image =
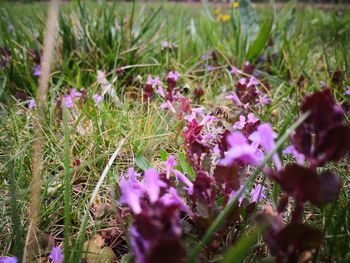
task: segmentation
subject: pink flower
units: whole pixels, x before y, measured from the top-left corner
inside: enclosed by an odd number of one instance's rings
[[[275,146],[275,138],[277,138],[277,134],[273,131],[271,125],[267,123],[263,123],[265,124],[262,124],[258,127],[256,132],[252,133],[249,137],[250,140],[256,145],[261,145],[267,153],[271,151]],[[279,170],[283,167],[282,166],[281,162],[277,153],[275,153],[272,158],[277,169]]]
[[[258,184],[252,189],[251,194],[251,201],[256,203],[261,199],[266,198],[266,197],[265,193],[266,189],[263,185],[259,184]]]
[[[243,86],[244,86],[248,83],[247,82],[246,78],[242,78],[237,82]]]
[[[40,64],[35,67],[33,75],[36,76],[40,76],[42,72],[41,71],[41,65]]]
[[[49,256],[53,263],[62,263],[63,261],[63,255],[61,250],[60,247],[54,246]]]
[[[170,187],[168,193],[167,193],[160,198],[160,200],[163,204],[167,206],[176,205],[180,207],[180,209],[186,213],[191,217],[193,216],[193,213],[180,197],[176,189],[172,187]]]
[[[174,113],[176,113],[176,111],[174,107],[170,101],[168,99],[165,103],[161,104],[160,108],[161,107],[163,109],[168,109],[172,111]]]
[[[150,85],[153,86],[154,82],[154,81],[151,75],[149,75],[146,82],[146,85]]]
[[[239,120],[240,121],[235,122],[233,126],[234,129],[243,129],[246,123],[246,117],[242,115],[240,115]]]
[[[161,179],[160,181],[159,175],[156,169],[152,168],[151,168],[147,170],[146,170],[144,176],[145,174],[145,189],[149,197],[151,203],[153,203],[158,200],[160,192],[160,188],[163,187],[167,186],[166,185]]]
[[[178,81],[180,77],[180,76],[179,72],[175,71],[176,72],[170,71],[168,74],[168,79],[172,79],[174,81]]]
[[[220,162],[220,164],[226,166],[231,165],[233,161],[238,160],[240,160],[252,165],[256,166],[259,164],[260,160],[257,154],[256,148],[248,143],[247,139],[244,136],[244,135],[238,132],[234,132],[228,136],[227,140],[230,147],[228,151],[225,153],[225,157]]]
[[[255,117],[254,113],[249,113],[247,117],[248,117],[248,123],[253,124],[258,121],[259,121],[259,119]]]
[[[34,109],[36,106],[35,100],[33,99],[32,99],[28,101],[28,105],[29,109]]]
[[[71,96],[69,95],[65,96],[63,98],[66,108],[70,108],[74,107],[74,103]]]
[[[177,170],[173,170],[173,172],[179,181],[180,181],[186,185],[186,187],[184,189],[190,194],[194,193],[193,192],[193,184],[184,174]]]
[[[259,82],[253,77],[251,77],[247,85],[247,87],[255,86],[259,85]]]
[[[97,104],[102,100],[102,96],[101,96],[98,94],[94,94],[93,97],[95,104]]]
[[[299,165],[304,165],[305,160],[305,156],[301,153],[298,152],[293,145],[290,145],[290,146],[284,149],[282,153],[285,155],[289,154],[293,155],[296,161]]]
[[[238,68],[237,68],[233,66],[232,65],[230,73],[231,72],[233,74],[237,74],[239,72]]]
[[[243,104],[235,92],[233,92],[232,95],[227,96],[224,98],[229,99],[230,99],[239,106],[242,106]]]
[[[138,214],[141,213],[141,208],[140,199],[143,194],[143,186],[136,180],[132,178],[126,179],[122,177],[119,183],[119,186],[121,190],[122,194],[120,199],[120,203],[123,204],[127,204],[132,210],[134,214]]]
[[[83,96],[81,95],[83,94],[77,91],[77,90],[73,88],[73,89],[70,90],[70,95],[72,99],[79,97]]]
[[[156,92],[158,94],[162,97],[164,98],[165,96],[165,94],[162,86],[158,86]]]

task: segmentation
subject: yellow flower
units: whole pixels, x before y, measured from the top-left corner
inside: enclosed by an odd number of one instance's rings
[[[231,20],[231,16],[229,15],[222,15],[221,17],[220,15],[220,20],[223,22],[227,22]]]
[[[240,2],[236,1],[232,3],[233,8],[238,8],[239,7],[239,3]]]

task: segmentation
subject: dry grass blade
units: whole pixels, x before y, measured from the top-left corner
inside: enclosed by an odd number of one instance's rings
[[[34,127],[36,127],[34,135],[32,171],[31,196],[29,210],[30,221],[26,238],[26,242],[24,251],[23,262],[28,261],[28,246],[36,241],[36,228],[39,216],[40,206],[40,201],[42,181],[41,175],[42,169],[42,151],[43,147],[42,132],[43,122],[45,114],[46,99],[48,91],[48,86],[50,74],[50,68],[53,57],[54,43],[55,45],[55,38],[57,31],[58,4],[59,0],[52,0],[50,6],[47,23],[44,42],[43,55],[41,65],[41,74],[39,80],[39,85],[36,96],[37,106],[37,111],[34,117]]]

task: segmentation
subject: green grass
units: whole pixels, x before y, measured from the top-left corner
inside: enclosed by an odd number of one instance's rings
[[[93,218],[91,210],[87,215],[85,238],[90,238],[113,225],[119,232],[125,228],[125,222],[115,217],[115,201],[119,195],[116,186],[120,176],[127,168],[136,163],[142,169],[143,158],[158,168],[161,160],[161,149],[177,154],[182,152],[182,128],[184,124],[169,113],[160,109],[158,101],[148,104],[141,101],[141,86],[137,81],[137,75],[143,76],[143,82],[148,74],[163,76],[170,70],[178,70],[182,76],[181,84],[187,84],[192,92],[197,86],[205,89],[205,96],[200,104],[209,109],[227,102],[223,98],[232,88],[233,79],[227,70],[232,64],[240,68],[248,57],[253,62],[259,55],[270,56],[271,62],[258,65],[258,72],[271,83],[272,105],[256,113],[261,120],[271,122],[281,136],[298,117],[298,104],[305,94],[320,89],[319,82],[324,81],[331,84],[332,70],[342,69],[345,73],[344,83],[350,84],[350,13],[345,11],[341,16],[333,11],[326,12],[310,8],[298,9],[291,3],[282,8],[276,9],[269,6],[255,9],[241,5],[241,12],[247,13],[238,17],[236,11],[227,7],[221,10],[235,18],[225,23],[217,21],[213,14],[214,8],[200,5],[164,4],[87,3],[76,2],[62,4],[59,16],[59,36],[56,43],[55,58],[49,88],[48,106],[44,123],[43,180],[39,229],[43,233],[49,234],[61,243],[64,235],[69,235],[70,239],[65,239],[65,254],[75,245],[91,195],[108,161],[122,139],[127,137],[126,141],[104,180],[93,205],[108,204],[109,212],[101,218]],[[0,197],[1,222],[0,227],[0,254],[21,256],[28,219],[27,213],[30,191],[32,149],[34,129],[32,120],[33,112],[27,110],[26,100],[34,95],[37,88],[37,77],[33,76],[34,66],[29,49],[40,50],[43,40],[47,9],[47,4],[8,4],[0,4],[0,47],[7,47],[11,54],[5,68],[0,69]],[[349,164],[345,161],[331,166],[342,179],[343,187],[338,201],[321,209],[309,208],[307,214],[312,212],[317,219],[312,222],[325,230],[325,240],[319,252],[319,259],[326,260],[333,258],[340,262],[350,258]],[[57,96],[67,93],[72,88],[87,89],[88,101],[73,111],[63,112],[63,122],[57,115],[54,102]],[[96,82],[96,74],[99,69],[109,73],[109,80],[115,79],[114,86],[119,102],[108,99],[97,108],[90,96],[101,91]],[[350,99],[344,95],[345,84],[331,87],[338,103],[349,103]],[[201,60],[202,55],[214,51],[218,59],[209,63],[218,68],[210,73],[206,69],[209,62]],[[120,235],[116,251],[119,259],[127,250],[127,236]],[[168,41],[176,44],[177,48],[170,50],[162,50],[161,41]],[[302,88],[298,87],[297,81],[303,74],[307,84]],[[129,98],[130,90],[139,94],[137,99]],[[77,167],[72,166],[73,161],[80,159],[81,165]],[[273,44],[267,46],[269,31]]]

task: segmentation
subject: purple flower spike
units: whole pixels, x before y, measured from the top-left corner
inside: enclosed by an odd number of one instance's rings
[[[259,200],[266,198],[266,197],[265,193],[266,189],[263,185],[259,184],[257,184],[253,190],[252,188],[251,195],[251,201],[256,203],[260,201]]]
[[[69,94],[68,96],[64,96],[64,100],[66,108],[70,108],[74,107],[74,103],[71,96]]]
[[[159,175],[156,169],[152,168],[146,170],[144,176],[145,174],[145,189],[148,194],[151,204],[158,200],[160,192],[160,188],[165,186],[165,184],[164,182],[160,180]]]
[[[138,214],[141,213],[141,208],[140,199],[143,193],[142,186],[138,181],[134,180],[134,178],[129,178],[129,180],[126,180],[123,176],[119,182],[119,186],[121,190],[122,194],[120,201],[121,204],[127,204],[132,210],[134,214]]]
[[[271,151],[275,146],[275,138],[277,138],[277,134],[273,131],[271,125],[267,123],[264,123],[259,126],[256,132],[252,133],[249,137],[250,140],[256,145],[261,145],[267,153]],[[282,166],[281,162],[277,153],[275,153],[272,158],[277,169],[279,170],[283,167]]]
[[[28,101],[28,105],[29,109],[34,109],[36,106],[35,100],[33,99],[32,99]]]
[[[298,152],[293,145],[290,145],[290,146],[284,149],[282,153],[285,155],[290,154],[292,154],[294,157],[296,161],[299,165],[304,165],[305,160],[305,156],[301,153]]]
[[[18,259],[15,257],[0,257],[0,263],[18,263]]]
[[[83,96],[81,95],[83,94],[77,91],[77,90],[73,88],[73,89],[70,90],[70,95],[72,98],[73,99],[79,97]]]
[[[60,247],[55,246],[52,250],[49,256],[53,263],[62,263],[63,261],[63,255]]]
[[[40,76],[42,72],[41,71],[41,65],[37,65],[34,70],[34,71],[33,75],[36,76]]]

